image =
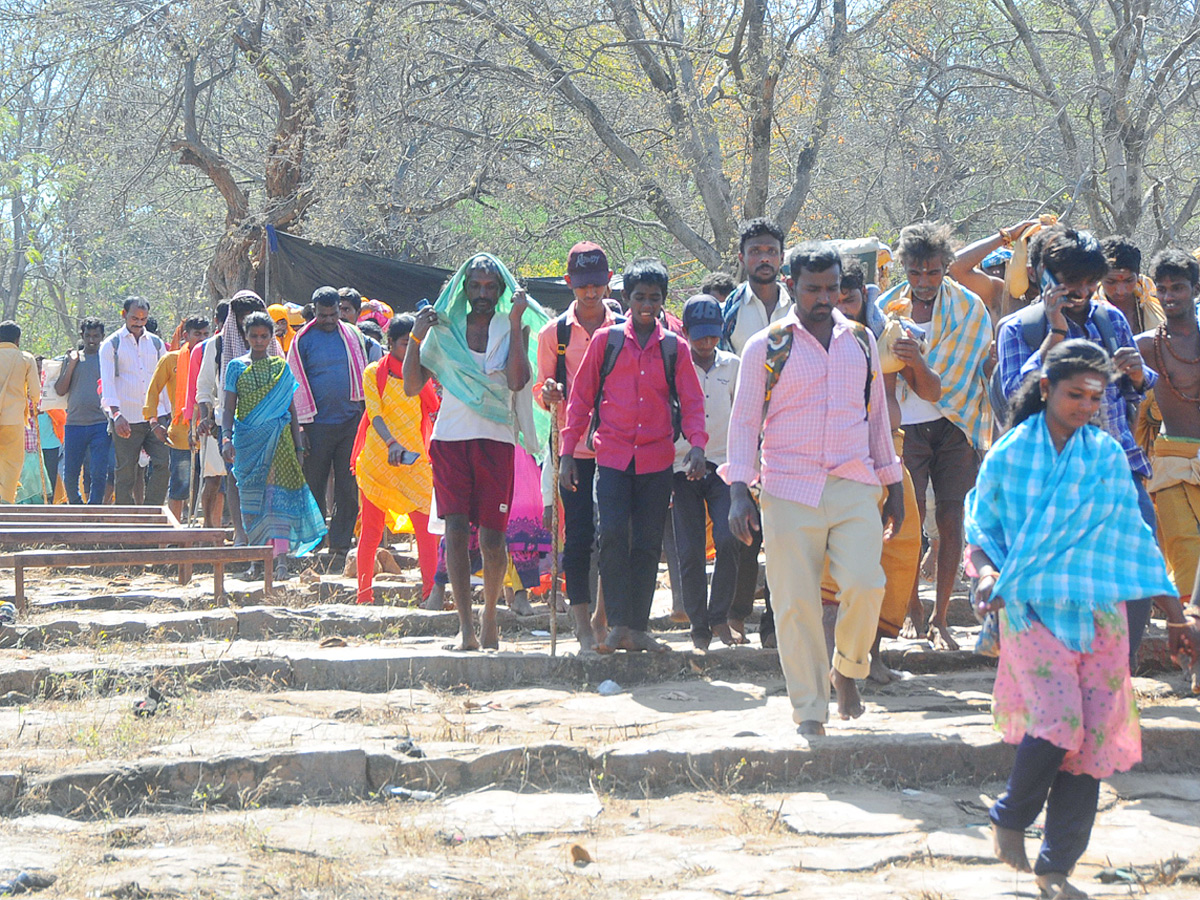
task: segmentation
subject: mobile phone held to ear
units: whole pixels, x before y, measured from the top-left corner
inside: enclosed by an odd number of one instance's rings
[[[1043,295],[1056,287],[1060,284],[1048,268],[1043,267],[1040,283]]]
[[[400,464],[406,466],[414,464],[420,457],[422,455],[414,450],[403,450],[400,457]]]

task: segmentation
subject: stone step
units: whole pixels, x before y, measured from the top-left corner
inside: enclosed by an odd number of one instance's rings
[[[595,749],[559,742],[481,747],[431,747],[427,758],[413,759],[378,742],[367,744],[320,742],[280,750],[257,750],[179,759],[144,758],[115,762],[98,762],[39,776],[16,772],[0,773],[0,812],[6,815],[37,812],[84,818],[173,810],[327,803],[369,799],[386,785],[433,791],[444,797],[496,786],[541,790],[586,789],[589,783],[601,792],[625,796],[659,796],[680,790],[755,791],[789,790],[824,781],[854,782],[868,777],[872,784],[894,788],[921,789],[1002,781],[1011,767],[1013,752],[983,722],[957,723],[953,733],[843,734],[805,742],[794,734],[787,745],[765,736],[690,741],[686,748],[671,740],[635,740]],[[1195,722],[1146,720],[1144,731],[1144,760],[1137,772],[1195,774],[1200,768],[1191,753],[1200,732]]]
[[[340,690],[183,693],[152,718],[134,718],[130,695],[48,703],[34,708],[0,710],[0,730],[14,736],[0,756],[0,808],[86,816],[158,808],[333,802],[366,798],[388,783],[454,795],[489,785],[518,785],[546,791],[595,787],[602,792],[641,797],[691,789],[727,791],[781,790],[816,781],[857,781],[913,789],[1002,779],[1013,755],[990,725],[987,671],[911,677],[887,686],[864,685],[865,716],[852,721],[830,720],[828,737],[807,741],[796,735],[782,682],[681,680],[636,686],[611,696],[569,687],[453,692],[416,688],[371,696]],[[1144,734],[1143,772],[1196,773],[1200,768],[1194,749],[1200,736],[1200,699],[1173,697],[1164,683],[1138,678]],[[424,758],[399,742],[414,740]]]
[[[468,685],[478,691],[522,685],[595,685],[610,679],[626,685],[669,681],[676,678],[720,675],[779,676],[778,654],[773,650],[740,647],[705,653],[693,652],[688,641],[676,636],[677,651],[653,654],[567,655],[549,656],[545,638],[531,638],[504,646],[523,648],[468,654],[446,649],[442,639],[427,637],[340,647],[322,647],[311,641],[264,640],[196,641],[173,644],[146,644],[131,651],[118,645],[94,651],[73,650],[28,652],[22,658],[0,661],[0,698],[12,691],[30,698],[112,694],[144,682],[206,691],[237,685],[254,685],[261,689],[344,690],[372,693],[427,686],[454,688]]]
[[[742,673],[780,674],[777,651],[750,646],[696,652],[682,632],[660,634],[673,651],[659,654],[576,655],[577,644],[565,633],[555,657],[549,656],[549,639],[526,631],[505,630],[501,652],[462,653],[447,649],[443,638],[424,636],[395,638],[378,629],[376,610],[357,607],[314,607],[299,616],[285,608],[263,607],[244,610],[142,615],[123,619],[121,613],[105,613],[100,620],[57,622],[57,637],[41,650],[29,649],[0,662],[0,703],[90,692],[109,693],[131,683],[149,680],[211,689],[236,683],[257,683],[263,688],[345,689],[372,693],[420,685],[488,689],[524,684],[596,684],[609,678],[623,684],[640,684],[691,675],[711,677]],[[995,667],[995,661],[966,650],[933,652],[925,641],[885,641],[882,655],[889,667],[919,674]],[[315,641],[242,639],[236,630],[242,627],[254,635],[271,634],[282,623],[315,636],[336,636],[339,625],[351,630],[351,638],[372,638],[343,647],[320,647]],[[1154,625],[1142,648],[1142,668],[1146,671],[1169,671],[1164,630]],[[420,622],[454,615],[407,610],[403,621]],[[184,640],[124,644],[140,635],[147,638],[177,637],[183,630]],[[959,629],[965,646],[970,633]]]

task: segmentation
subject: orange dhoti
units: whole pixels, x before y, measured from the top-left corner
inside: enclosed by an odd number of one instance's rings
[[[908,471],[903,469],[903,488],[905,515],[901,528],[883,543],[881,561],[886,579],[885,593],[881,606],[878,626],[883,635],[897,637],[907,612],[908,603],[917,580],[920,561],[921,531],[914,484]],[[828,560],[826,560],[821,589],[823,605],[837,605],[838,586],[830,574]],[[892,434],[898,456],[903,460],[903,431],[897,430]]]
[[[1160,435],[1154,439],[1153,456],[1153,474],[1146,486],[1155,503],[1157,522],[1157,536],[1174,583],[1183,603],[1187,603],[1192,592],[1200,555],[1200,441],[1174,439]]]

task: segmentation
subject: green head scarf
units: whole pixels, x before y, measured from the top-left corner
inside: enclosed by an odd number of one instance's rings
[[[475,268],[486,267],[498,274],[502,282],[502,289],[494,314],[506,319],[512,307],[512,298],[519,286],[510,271],[494,256],[485,253],[475,255],[462,265],[440,294],[434,306],[439,321],[421,343],[421,364],[434,374],[442,386],[470,408],[489,420],[517,425],[522,446],[536,457],[544,456],[549,435],[550,421],[547,413],[532,403],[532,382],[515,395],[503,384],[498,384],[486,375],[472,355],[467,342],[466,327],[470,307],[465,288],[468,272]],[[530,329],[527,351],[532,374],[537,372],[537,333],[553,317],[531,296],[521,322]]]

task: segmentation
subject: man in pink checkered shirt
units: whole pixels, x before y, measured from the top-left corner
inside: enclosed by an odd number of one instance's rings
[[[797,307],[782,321],[793,334],[790,354],[764,411],[769,329],[758,332],[745,344],[729,429],[728,462],[720,471],[731,487],[730,527],[736,537],[749,545],[753,530],[762,530],[768,581],[771,585],[780,659],[799,732],[807,736],[823,734],[832,686],[836,691],[839,713],[846,720],[864,712],[854,680],[866,676],[886,579],[879,559],[885,534],[899,529],[904,513],[901,464],[894,450],[883,381],[873,335],[837,311],[842,265],[837,249],[826,243],[805,243],[792,252],[788,284]],[[840,593],[832,669],[823,638],[820,585],[826,554]],[[749,489],[756,481],[761,486],[761,524]]]

